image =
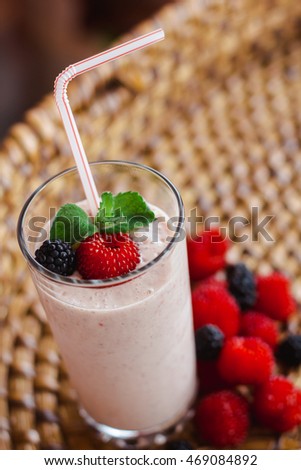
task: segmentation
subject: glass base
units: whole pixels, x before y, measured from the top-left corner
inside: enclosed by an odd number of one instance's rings
[[[158,426],[139,431],[135,430],[122,430],[98,423],[82,408],[79,410],[81,415],[87,423],[89,425],[96,429],[99,434],[102,441],[106,443],[111,442],[118,447],[124,449],[144,449],[154,445],[164,445],[167,441],[169,437],[182,431],[186,422],[194,417],[194,412],[193,405],[194,399],[190,406],[180,416],[178,415],[175,419],[165,422]]]

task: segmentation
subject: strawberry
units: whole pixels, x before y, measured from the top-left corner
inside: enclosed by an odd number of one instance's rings
[[[128,235],[120,233],[110,235],[106,234],[95,233],[95,234],[86,238],[80,245],[76,252],[76,263],[78,271],[84,279],[105,279],[112,278],[126,274],[136,268],[139,262],[140,258],[138,247],[136,243],[132,241]]]

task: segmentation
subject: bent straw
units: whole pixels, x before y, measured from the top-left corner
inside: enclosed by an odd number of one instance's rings
[[[96,187],[88,162],[87,158],[69,102],[67,94],[67,88],[70,81],[75,77],[83,73],[93,69],[101,65],[117,59],[123,56],[153,44],[164,39],[164,32],[161,28],[154,31],[100,53],[71,65],[61,72],[55,80],[54,89],[55,98],[73,154],[78,170],[89,207],[92,215],[97,213],[99,205],[99,196]]]

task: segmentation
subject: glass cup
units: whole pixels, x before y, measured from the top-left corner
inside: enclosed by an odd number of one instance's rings
[[[72,383],[78,394],[82,413],[88,422],[96,427],[106,440],[113,438],[120,444],[130,441],[142,445],[170,432],[188,416],[196,393],[196,363],[184,224],[183,204],[178,191],[168,179],[153,169],[139,164],[117,161],[91,163],[92,173],[99,191],[138,191],[151,204],[160,208],[168,217],[169,237],[163,250],[156,252],[156,238],[160,230],[160,219],[152,224],[155,257],[140,268],[118,278],[106,280],[84,280],[77,277],[63,277],[49,271],[34,260],[35,249],[48,237],[49,222],[62,204],[70,202],[77,203],[85,198],[76,168],[65,171],[50,179],[33,193],[23,207],[18,224],[18,238],[21,249],[28,263],[32,277],[69,374]]]

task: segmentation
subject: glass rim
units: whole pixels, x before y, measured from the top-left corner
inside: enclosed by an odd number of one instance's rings
[[[27,249],[23,228],[23,223],[30,205],[33,201],[44,189],[48,184],[73,172],[77,172],[77,167],[75,166],[62,171],[48,179],[37,188],[28,198],[23,206],[18,219],[17,230],[17,236],[19,245],[24,257],[34,269],[38,271],[45,277],[55,282],[71,286],[88,287],[107,287],[120,284],[131,280],[139,276],[147,271],[156,264],[171,251],[177,238],[179,233],[183,227],[184,223],[184,205],[180,193],[174,185],[168,178],[158,171],[146,165],[134,162],[118,160],[102,160],[89,163],[89,166],[106,165],[111,164],[135,167],[142,170],[146,170],[152,173],[164,182],[172,191],[176,199],[179,215],[179,222],[173,236],[164,249],[153,259],[143,266],[120,276],[108,279],[101,279],[91,280],[79,279],[60,275],[52,272],[38,263]]]

